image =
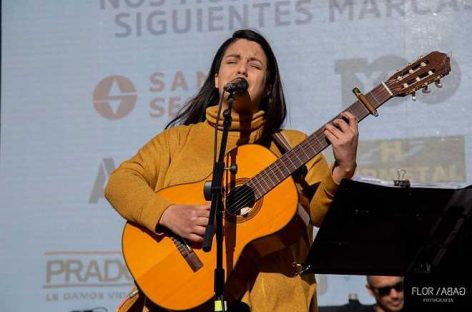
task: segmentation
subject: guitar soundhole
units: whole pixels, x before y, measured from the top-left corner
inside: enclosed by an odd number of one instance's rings
[[[259,209],[262,204],[262,199],[256,202],[255,197],[254,191],[249,187],[244,184],[239,186],[230,191],[230,192],[226,198],[226,212],[231,216],[237,217],[237,222],[247,221],[254,216]]]

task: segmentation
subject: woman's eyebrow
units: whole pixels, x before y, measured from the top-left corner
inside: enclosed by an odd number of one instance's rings
[[[229,58],[232,57],[237,58],[241,58],[240,54],[238,53],[231,53],[233,54],[229,54],[225,56],[225,58]]]
[[[242,56],[238,53],[231,53],[233,54],[229,54],[225,56],[225,58],[229,58],[232,57],[240,59],[241,57]],[[253,61],[254,60],[259,62],[262,63],[262,60],[259,58],[255,56],[251,56],[253,57],[249,57],[249,61]]]

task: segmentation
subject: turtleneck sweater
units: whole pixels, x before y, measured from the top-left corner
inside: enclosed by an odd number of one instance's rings
[[[171,127],[157,135],[149,141],[130,159],[123,162],[110,176],[105,192],[105,196],[118,213],[127,220],[134,222],[154,232],[162,214],[172,203],[157,193],[161,189],[175,185],[205,180],[211,173],[213,165],[215,126],[220,140],[223,119],[216,120],[217,106],[207,108],[205,121],[196,124]],[[316,304],[314,277],[302,277],[286,272],[280,272],[281,267],[292,267],[292,262],[302,263],[309,250],[309,242],[304,236],[287,248],[264,257],[258,261],[258,276],[250,285],[242,300],[248,304],[253,312],[262,311],[310,311]],[[319,226],[334,196],[337,186],[332,179],[331,172],[323,155],[319,154],[306,164],[307,170],[305,181],[308,186],[318,186],[308,208],[312,224]],[[251,115],[238,115],[233,113],[226,149],[227,152],[241,145],[257,142],[262,133],[265,119],[264,110]],[[282,132],[292,147],[297,145],[307,137],[304,133],[294,130],[283,130]],[[273,142],[269,148],[275,155],[280,156],[281,152]],[[306,234],[311,237],[312,228],[310,226]],[[282,292],[285,301],[279,297]]]

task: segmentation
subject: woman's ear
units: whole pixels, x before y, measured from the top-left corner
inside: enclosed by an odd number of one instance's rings
[[[214,80],[214,84],[216,89],[218,89],[219,85],[218,87],[218,80],[219,82],[218,75],[219,74],[215,73]]]
[[[272,89],[272,85],[268,85],[265,87],[265,91],[264,95],[265,97],[269,97],[271,94]]]

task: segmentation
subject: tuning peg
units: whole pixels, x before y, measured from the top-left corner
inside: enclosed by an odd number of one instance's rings
[[[435,83],[435,84],[437,88],[441,88],[444,86],[442,85],[440,80],[436,80]]]
[[[422,93],[424,94],[428,94],[432,91],[427,87],[429,86],[424,86],[422,89]]]
[[[413,92],[412,95],[412,100],[415,101],[416,101],[416,92]]]

